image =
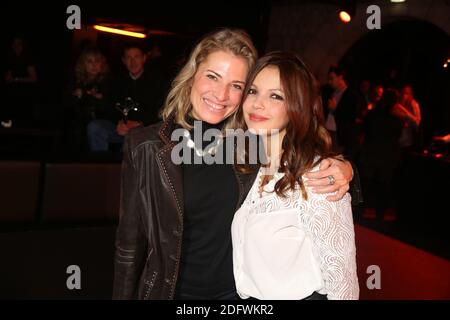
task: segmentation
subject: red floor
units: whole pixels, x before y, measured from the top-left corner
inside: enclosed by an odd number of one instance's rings
[[[358,272],[360,291],[360,299],[368,300],[381,299],[450,299],[450,261],[433,255],[409,245],[356,224],[355,228],[356,236]],[[366,282],[373,272],[368,273],[367,268],[372,265],[380,266],[380,280],[381,288],[369,290]]]

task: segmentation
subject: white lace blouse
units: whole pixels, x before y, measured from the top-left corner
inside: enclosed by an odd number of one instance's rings
[[[359,299],[359,289],[356,268],[356,253],[350,195],[347,193],[341,201],[333,202],[326,200],[326,195],[315,194],[307,188],[308,200],[302,198],[300,188],[288,194],[286,199],[277,196],[273,191],[274,185],[284,174],[276,173],[273,179],[265,186],[261,198],[258,191],[262,170],[258,174],[254,184],[240,209],[236,213],[232,225],[233,259],[235,280],[238,294],[243,298],[299,300],[307,297],[315,291],[322,294],[327,294],[327,299]]]

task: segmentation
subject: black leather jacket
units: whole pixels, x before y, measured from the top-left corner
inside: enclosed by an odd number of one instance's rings
[[[116,244],[113,299],[173,299],[179,268],[183,227],[183,194],[182,167],[171,163],[171,151],[176,144],[170,140],[171,135],[176,126],[171,118],[165,122],[133,130],[126,137],[124,147],[124,158],[122,166],[120,221],[116,235]],[[246,176],[235,172],[239,188],[239,199],[236,210],[242,204],[254,181],[257,171]]]

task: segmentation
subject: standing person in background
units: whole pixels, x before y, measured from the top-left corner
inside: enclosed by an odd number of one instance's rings
[[[360,83],[358,95],[358,99],[361,100],[360,104],[363,105],[367,106],[368,102],[369,104],[369,99],[371,84],[369,80],[362,80]]]
[[[328,72],[328,84],[333,89],[333,93],[326,103],[328,112],[325,125],[329,132],[333,140],[334,148],[338,153],[342,153],[347,157],[352,160],[356,158],[358,144],[356,123],[358,114],[357,97],[348,87],[345,77],[345,72],[341,67],[335,66],[331,66]]]
[[[367,112],[369,112],[375,109],[377,105],[381,100],[383,96],[384,90],[383,86],[381,85],[377,85],[371,90],[370,95],[370,101],[367,106]]]
[[[403,150],[407,150],[413,147],[417,141],[418,130],[421,122],[421,112],[419,104],[415,99],[411,85],[407,85],[402,88],[400,98],[400,103],[395,106],[394,111],[397,116],[402,119],[403,123],[403,127],[399,142],[400,146]]]
[[[357,97],[358,115],[357,122],[359,125],[362,124],[364,118],[366,113],[367,113],[368,106],[370,102],[370,93],[371,83],[367,80],[362,80],[360,83],[358,92],[357,93]]]
[[[365,201],[365,207],[363,213],[363,218],[373,218],[377,217],[381,220],[394,219],[394,209],[393,192],[392,188],[394,173],[398,166],[400,158],[400,154],[399,139],[402,128],[402,123],[400,119],[393,114],[393,110],[397,107],[399,94],[397,90],[388,87],[385,91],[383,96],[374,109],[368,113],[364,125],[364,142],[362,148],[360,161],[361,177]]]

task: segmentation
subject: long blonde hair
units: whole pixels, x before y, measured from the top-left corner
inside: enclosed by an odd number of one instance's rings
[[[240,56],[246,59],[250,70],[256,62],[257,56],[257,52],[249,36],[245,31],[237,29],[220,29],[220,30],[210,33],[203,37],[193,50],[190,55],[189,59],[173,81],[161,113],[163,120],[166,121],[170,116],[174,116],[174,122],[187,129],[191,129],[191,127],[187,122],[185,117],[190,111],[192,107],[190,99],[191,89],[194,77],[200,64],[212,53],[219,51],[229,52],[237,56]]]

